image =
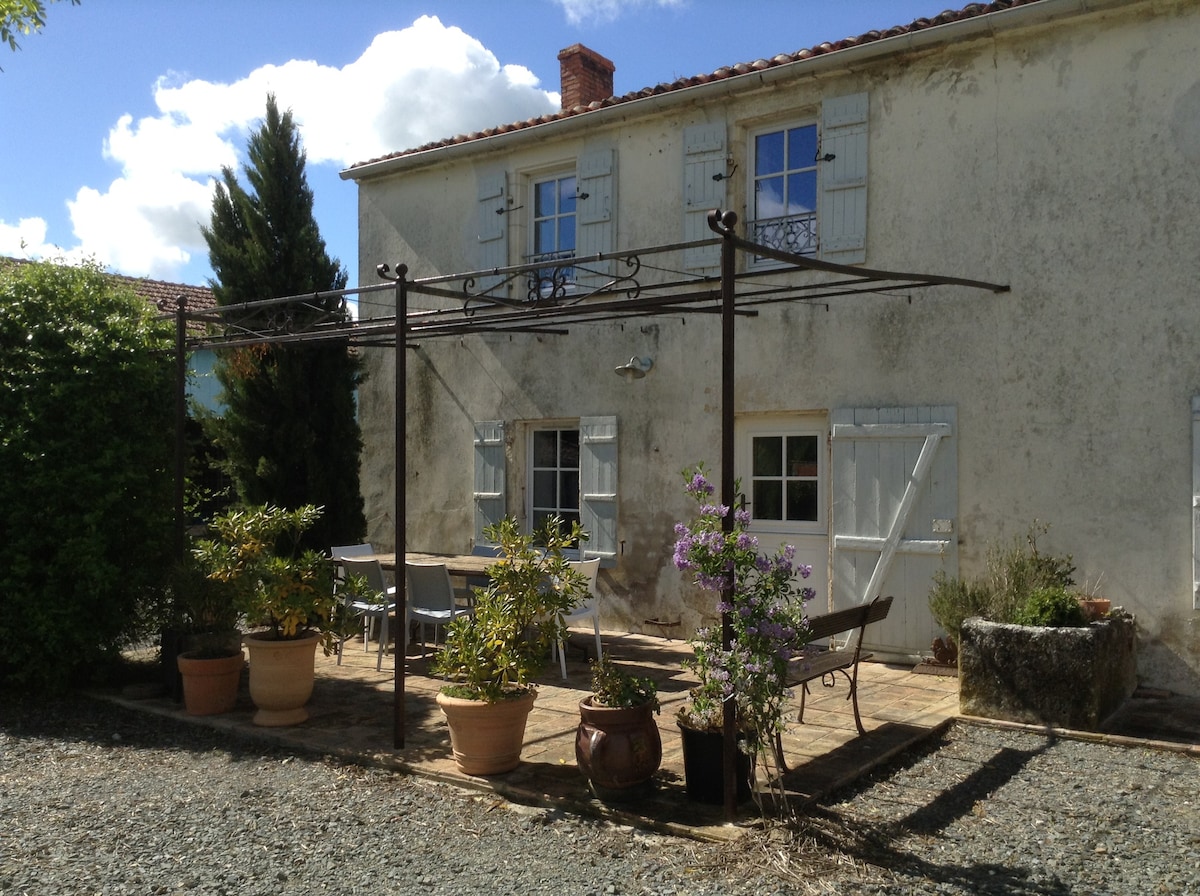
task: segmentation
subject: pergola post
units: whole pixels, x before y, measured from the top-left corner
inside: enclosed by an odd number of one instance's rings
[[[726,536],[732,531],[736,484],[734,458],[735,308],[735,272],[736,248],[732,236],[737,214],[715,210],[709,213],[710,227],[722,235],[721,258],[721,503],[730,509],[722,520],[722,529]],[[723,794],[726,822],[732,822],[736,818],[737,766],[737,708],[735,696],[723,702]],[[726,610],[721,613],[723,650],[730,651],[733,635],[730,613]],[[731,580],[722,591],[722,601],[725,606],[732,605],[734,585]]]
[[[407,638],[406,581],[404,562],[406,546],[406,483],[407,479],[406,424],[406,351],[408,304],[407,266],[402,264],[397,269],[395,339],[395,435],[395,481],[394,538],[396,562],[396,613],[398,630],[394,655],[394,690],[393,713],[394,747],[401,750],[405,744],[405,663]]]

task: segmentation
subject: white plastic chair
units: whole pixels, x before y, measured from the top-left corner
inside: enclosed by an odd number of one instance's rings
[[[375,619],[380,620],[377,654],[377,672],[381,669],[382,657],[389,641],[389,619],[396,609],[396,588],[387,584],[380,561],[376,558],[354,557],[343,556],[338,558],[347,578],[354,576],[362,576],[371,590],[383,596],[383,600],[369,600],[345,591],[344,603],[347,609],[361,616],[364,624],[364,652],[368,649],[370,623]],[[343,639],[339,646],[339,664],[344,644]]]
[[[434,625],[434,639],[436,644],[437,627],[446,625],[456,617],[473,613],[472,607],[461,607],[457,604],[454,588],[445,564],[441,563],[423,563],[405,562],[406,583],[406,622],[405,627],[406,643],[411,621],[419,622],[423,656],[426,651],[425,625]]]
[[[600,558],[582,561],[569,561],[568,565],[575,571],[583,575],[587,582],[588,597],[570,611],[561,615],[562,623],[568,625],[591,618],[594,630],[597,662],[601,659],[602,651],[598,613],[598,599],[596,593],[596,584]],[[567,679],[565,650],[566,644],[560,640],[553,647],[553,653],[557,653],[560,664],[562,679]]]
[[[375,551],[373,546],[367,542],[347,545],[336,545],[331,547],[330,554],[335,564],[334,591],[335,595],[340,593],[346,579],[344,568],[341,562],[342,558],[357,558],[374,555]],[[337,664],[341,666],[343,648],[347,636],[343,635],[339,639]],[[364,633],[364,650],[370,633],[365,628]],[[368,616],[363,618],[364,625],[368,625],[371,620]]]

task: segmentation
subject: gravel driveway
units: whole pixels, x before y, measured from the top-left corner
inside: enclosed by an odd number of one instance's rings
[[[807,812],[792,825],[748,834],[732,845],[702,844],[509,802],[404,775],[314,759],[84,698],[35,703],[0,698],[0,893],[9,894],[362,894],[748,894],[797,893],[1200,894],[1200,758],[1180,753],[1072,741],[961,724],[925,749]]]

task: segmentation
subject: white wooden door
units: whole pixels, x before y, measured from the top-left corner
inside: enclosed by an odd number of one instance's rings
[[[758,539],[760,552],[771,555],[787,544],[795,548],[794,563],[811,566],[813,574],[806,580],[796,580],[799,586],[811,587],[816,595],[808,607],[811,613],[824,613],[829,608],[829,499],[828,416],[825,412],[742,416],[736,422],[736,476],[743,490],[745,506],[751,513],[749,532]]]
[[[935,571],[943,569],[951,576],[957,575],[957,483],[956,408],[950,407],[836,409],[831,416],[832,516],[832,591],[835,610],[866,602],[878,595],[892,595],[895,599],[887,619],[870,627],[863,644],[878,654],[912,657],[929,654],[932,641],[941,633],[929,610],[928,599]]]

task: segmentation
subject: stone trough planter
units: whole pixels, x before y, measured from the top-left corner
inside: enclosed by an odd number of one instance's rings
[[[1035,627],[995,623],[974,617],[962,624],[959,652],[960,710],[963,714],[1038,725],[1093,731],[1132,694],[1137,684],[1135,622],[1131,615],[1118,614],[1079,628]]]

